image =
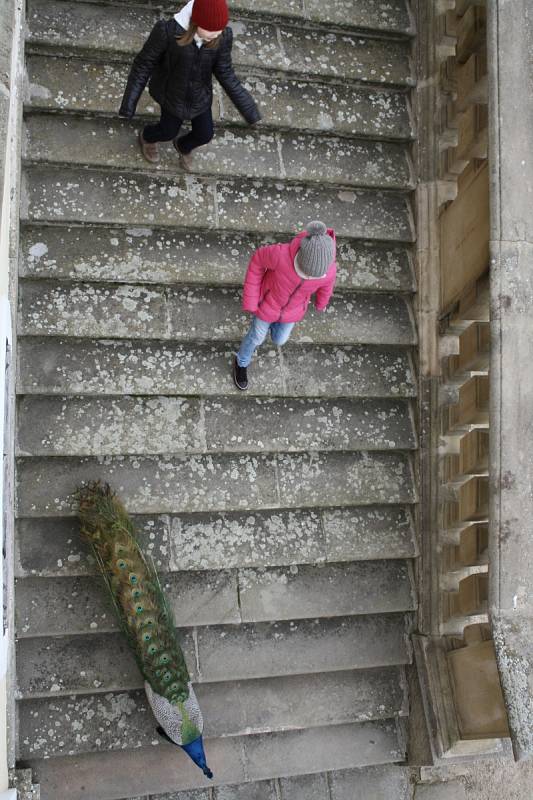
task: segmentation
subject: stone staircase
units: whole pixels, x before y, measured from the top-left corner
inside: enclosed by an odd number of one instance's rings
[[[133,124],[115,117],[129,64],[160,12],[156,3],[141,5],[29,0],[18,332],[18,482],[17,587],[18,757],[40,783],[42,800],[118,800],[165,795],[171,800],[376,800],[409,797],[404,761],[408,701],[404,671],[411,658],[408,638],[416,605],[411,565],[416,549],[413,525],[416,380],[413,353],[417,339],[410,302],[414,286],[410,249],[414,236],[409,194],[415,182],[409,154],[414,131],[410,108],[412,21],[404,0],[241,0],[233,12],[235,65],[261,105],[263,123],[249,131],[220,89],[215,96],[216,138],[197,158],[197,173],[183,176],[170,144],[156,169],[141,160],[134,133],[156,110],[146,93]],[[201,774],[177,749],[158,743],[138,672],[78,534],[71,494],[80,481],[108,479],[132,512],[167,587],[206,721],[206,748],[217,786],[208,790]],[[251,251],[261,243],[284,240],[313,218],[323,218],[338,233],[340,270],[337,291],[326,314],[309,313],[283,351],[265,345],[250,371],[251,390],[239,397],[230,378],[231,355],[247,324],[239,310],[240,286]]]

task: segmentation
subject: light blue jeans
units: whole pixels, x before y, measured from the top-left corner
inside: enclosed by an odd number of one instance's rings
[[[256,348],[264,342],[270,329],[271,338],[274,344],[280,346],[286,343],[290,335],[295,323],[283,323],[279,322],[273,323],[266,322],[253,315],[249,329],[241,344],[240,348],[237,354],[237,362],[239,366],[244,368],[249,366]]]

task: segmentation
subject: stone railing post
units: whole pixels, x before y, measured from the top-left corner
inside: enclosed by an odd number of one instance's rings
[[[490,573],[488,604],[501,680],[508,713],[515,758],[533,756],[533,366],[532,362],[533,322],[533,65],[531,57],[533,46],[533,0],[492,0],[488,5],[489,50],[495,55],[489,62],[491,201],[491,343],[490,391],[491,417],[490,476],[491,480],[489,549]]]

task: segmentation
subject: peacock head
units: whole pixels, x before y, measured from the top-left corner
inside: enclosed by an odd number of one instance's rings
[[[206,777],[211,780],[213,777],[213,772],[208,768],[203,742],[203,738],[201,735],[190,743],[179,745],[170,738],[161,726],[158,726],[156,730],[160,737],[169,743],[183,750],[203,772]]]

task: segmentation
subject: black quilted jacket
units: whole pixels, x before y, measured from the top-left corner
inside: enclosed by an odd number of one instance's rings
[[[156,23],[142,49],[133,61],[119,113],[122,117],[133,118],[140,97],[149,80],[149,93],[160,106],[180,119],[191,119],[207,110],[212,104],[212,74],[216,77],[236,107],[250,125],[261,119],[256,104],[249,92],[244,88],[234,72],[231,55],[233,36],[231,28],[225,28],[217,48],[198,47],[194,42],[184,47],[179,47],[175,39],[186,31],[174,20],[161,20]]]

